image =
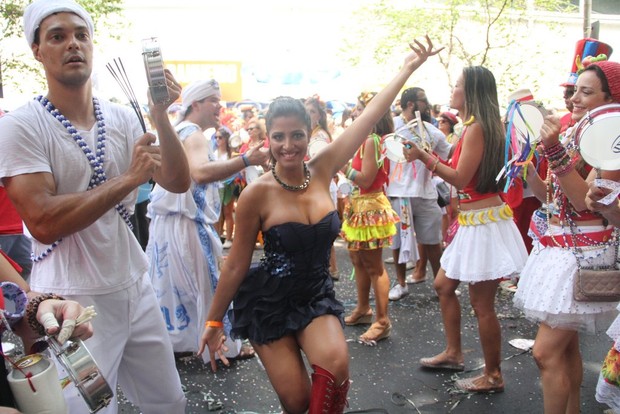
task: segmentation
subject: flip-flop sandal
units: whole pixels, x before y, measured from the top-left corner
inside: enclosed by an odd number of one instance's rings
[[[504,391],[504,383],[501,378],[496,380],[491,378],[481,375],[477,377],[466,378],[460,379],[455,381],[455,385],[459,390],[474,393],[499,393]],[[485,379],[486,385],[477,385],[475,382],[481,378]]]
[[[464,371],[464,363],[456,363],[448,361],[437,361],[436,357],[432,357],[428,358],[421,358],[419,361],[422,367],[429,369],[441,370]]]

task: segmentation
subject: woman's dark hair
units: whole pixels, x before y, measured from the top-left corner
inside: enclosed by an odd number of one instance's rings
[[[496,81],[491,71],[481,66],[464,67],[463,73],[465,97],[465,113],[474,116],[476,122],[482,127],[484,138],[484,145],[483,156],[478,171],[478,182],[475,190],[480,193],[498,192],[503,186],[502,182],[497,183],[496,178],[504,163],[503,157],[505,142],[505,133],[500,114],[497,93]]]
[[[301,100],[285,96],[276,98],[269,106],[265,119],[265,123],[268,136],[275,118],[292,116],[296,117],[305,124],[308,134],[310,131],[311,125],[311,121],[304,105]]]
[[[332,137],[329,131],[327,123],[327,117],[326,106],[324,102],[315,97],[312,97],[305,100],[305,105],[312,105],[319,114],[319,119],[318,124],[328,135],[331,141]]]
[[[231,133],[230,129],[227,127],[223,126],[218,129],[218,132],[226,144],[226,150],[229,160],[232,156],[232,149],[230,145],[229,138],[230,140]]]
[[[390,110],[388,110],[377,123],[373,126],[373,132],[382,137],[393,132],[394,132],[394,124],[392,115]]]

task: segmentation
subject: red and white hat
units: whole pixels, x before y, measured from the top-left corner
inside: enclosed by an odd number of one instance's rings
[[[613,49],[610,45],[593,38],[584,38],[577,42],[573,59],[571,71],[568,80],[560,85],[564,87],[569,86],[575,86],[580,70],[589,63],[594,63],[595,61],[606,60],[611,56]]]
[[[512,93],[508,98],[508,102],[512,102],[513,100],[518,102],[522,102],[533,101],[534,99],[533,94],[530,89],[524,88],[526,89],[520,89]]]

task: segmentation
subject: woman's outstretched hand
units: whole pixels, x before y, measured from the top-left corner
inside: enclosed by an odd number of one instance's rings
[[[442,51],[444,47],[434,50],[432,41],[428,35],[425,35],[426,45],[424,45],[420,40],[414,39],[413,43],[408,43],[413,52],[408,55],[405,59],[405,66],[414,71],[424,63],[429,57],[437,54]]]
[[[226,338],[223,328],[206,327],[200,339],[200,347],[197,355],[202,355],[206,346],[208,349],[211,367],[213,372],[217,372],[217,362],[215,356],[216,352],[227,367],[230,363],[224,354],[229,349],[224,345]]]

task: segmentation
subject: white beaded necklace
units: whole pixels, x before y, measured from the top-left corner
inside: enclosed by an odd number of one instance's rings
[[[87,190],[94,188],[107,181],[103,164],[104,162],[105,150],[106,132],[104,118],[97,98],[93,97],[93,102],[94,112],[97,123],[97,136],[96,153],[92,151],[73,125],[48,99],[39,95],[36,99],[40,102],[42,106],[62,124],[85,155],[91,165],[93,172]],[[114,206],[118,212],[131,230],[133,227],[130,220],[130,214],[121,202]],[[62,242],[61,238],[53,243],[42,253],[38,256],[32,258],[35,263],[44,259]]]

